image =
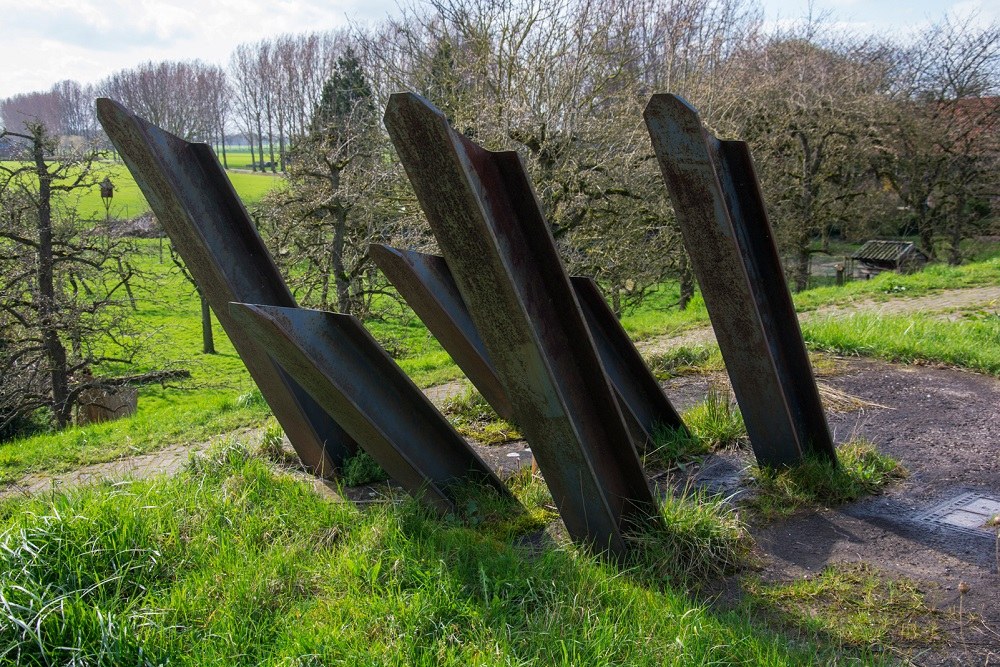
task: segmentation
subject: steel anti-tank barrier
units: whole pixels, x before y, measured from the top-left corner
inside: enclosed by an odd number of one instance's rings
[[[229,301],[246,302],[294,308],[296,303],[210,146],[186,142],[142,119],[110,99],[98,99],[97,110],[100,122],[142,191],[154,214],[163,226],[303,463],[322,477],[332,475],[357,449],[357,444],[276,362],[233,321],[228,308]]]
[[[656,505],[616,400],[520,158],[513,152],[488,152],[450,128],[444,115],[417,95],[405,93],[391,96],[385,115],[385,124],[474,323],[513,407],[514,420],[528,441],[571,537],[598,550],[623,555],[629,548],[625,537],[632,526],[649,524],[657,516]]]
[[[695,109],[680,97],[666,94],[653,96],[645,109],[645,120],[712,323],[757,461],[764,466],[795,465],[811,454],[836,461],[835,450],[776,247],[747,144],[739,141],[720,141],[705,129]]]
[[[379,464],[391,477],[411,494],[443,514],[455,511],[454,487],[473,481],[490,486],[496,493],[513,501],[513,497],[505,486],[381,347],[357,319],[352,316],[300,308],[285,308],[233,303],[229,309],[236,322],[277,360],[281,365]]]
[[[443,257],[375,244],[370,249],[373,259],[408,304],[457,363],[472,383],[502,418],[513,421],[512,408],[479,334]],[[685,429],[683,422],[613,313],[593,279],[573,276],[570,280],[599,354],[635,443],[644,451],[648,450],[658,428]]]
[[[371,244],[370,255],[379,268],[498,415],[509,421],[514,421],[513,408],[448,267],[443,257],[409,250],[403,250],[380,244]]]

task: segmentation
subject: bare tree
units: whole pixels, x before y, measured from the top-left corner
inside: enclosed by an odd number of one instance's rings
[[[685,273],[679,239],[641,120],[642,107],[651,91],[667,86],[712,104],[723,86],[724,64],[741,40],[758,27],[756,14],[741,10],[738,2],[632,0],[611,4],[587,0],[543,2],[437,0],[426,6],[406,8],[403,17],[368,36],[367,49],[384,77],[375,90],[416,89],[442,109],[457,129],[491,149],[517,149],[524,157],[569,270],[596,276],[618,312],[636,303],[670,273]]]
[[[312,116],[309,133],[298,140],[292,151],[293,159],[289,167],[289,187],[272,195],[259,212],[259,223],[294,291],[303,302],[361,316],[369,312],[371,295],[380,289],[368,251],[370,242],[392,242],[392,215],[386,215],[384,193],[392,168],[382,159],[387,148],[364,65],[352,50],[347,49],[338,60]]]
[[[113,237],[92,225],[82,225],[64,198],[83,188],[95,187],[95,152],[54,155],[57,143],[42,123],[28,121],[22,131],[0,130],[0,138],[15,138],[23,147],[23,161],[0,165],[0,271],[5,276],[0,291],[0,373],[5,379],[0,394],[0,429],[45,406],[50,410],[52,422],[60,428],[68,423],[77,394],[93,385],[85,380],[74,381],[74,374],[111,360],[127,362],[135,351],[126,327],[128,308],[127,290],[135,272],[128,259],[131,249],[128,241]]]
[[[82,86],[75,81],[68,80],[55,84],[48,92],[36,92],[18,95],[0,101],[0,123],[7,128],[20,129],[27,123],[42,123],[53,136],[65,139],[76,137],[84,141],[92,139],[98,134],[96,115],[93,106],[94,91],[92,86]]]
[[[929,28],[911,47],[898,52],[894,94],[887,121],[886,174],[903,203],[925,250],[934,257],[939,237],[946,242],[949,263],[956,264],[962,260],[961,243],[990,215],[989,203],[998,193],[995,176],[1000,159],[1000,98],[995,97],[1000,91],[1000,26],[994,24],[985,28],[976,28],[970,21],[958,22],[946,20]]]
[[[216,67],[205,70],[199,78],[200,94],[204,101],[207,116],[210,120],[210,135],[221,150],[221,157],[224,168],[228,168],[226,137],[226,131],[231,109],[232,91],[227,80],[225,71]]]
[[[229,70],[235,91],[234,106],[236,123],[246,137],[250,146],[252,167],[253,171],[257,171],[259,162],[263,162],[262,149],[259,157],[255,156],[255,141],[259,142],[262,148],[262,84],[256,72],[256,60],[253,44],[239,44],[231,56]]]
[[[98,87],[102,95],[116,100],[143,117],[171,133],[190,141],[207,140],[211,137],[216,121],[210,99],[205,96],[207,79],[218,81],[225,78],[218,68],[196,60],[187,62],[166,61],[157,63],[148,62],[131,69],[122,70],[103,80]]]
[[[860,205],[867,198],[880,195],[875,167],[882,139],[879,124],[889,83],[890,51],[877,42],[820,40],[815,26],[808,25],[771,36],[759,49],[743,54],[740,65],[744,87],[735,93],[743,108],[732,124],[736,135],[751,143],[772,221],[782,250],[792,256],[791,278],[796,289],[805,289],[808,283],[810,256],[816,239],[825,251],[831,237],[849,225],[857,225],[859,216],[872,207]]]

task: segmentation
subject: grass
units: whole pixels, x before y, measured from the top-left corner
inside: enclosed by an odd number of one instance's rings
[[[171,270],[170,262],[159,264],[157,241],[142,242],[144,254],[137,262],[157,279],[138,292],[139,308],[136,317],[142,332],[156,342],[133,369],[105,368],[96,371],[109,374],[177,367],[189,368],[196,377],[184,389],[147,387],[140,391],[138,415],[128,420],[40,435],[0,444],[0,483],[12,481],[31,471],[59,471],[184,442],[203,441],[217,434],[240,428],[262,426],[269,415],[265,406],[237,407],[234,399],[253,388],[249,376],[225,335],[216,324],[217,355],[200,355],[200,309],[192,288]],[[988,309],[948,321],[921,315],[895,316],[864,313],[848,316],[811,318],[802,327],[810,347],[839,354],[858,354],[898,361],[943,363],[995,374],[1000,373],[1000,319]],[[402,369],[420,386],[427,387],[463,377],[460,370],[412,312],[403,307],[365,324],[376,338],[392,348]],[[923,273],[906,276],[886,275],[837,290],[823,288],[795,295],[800,305],[846,303],[865,295],[882,294],[887,298],[955,284],[967,286],[993,281],[1000,272],[1000,258],[956,268],[933,266]],[[622,324],[637,338],[703,325],[708,321],[703,302],[697,297],[685,312],[675,309],[676,285],[664,284],[640,310],[625,317]],[[721,356],[713,346],[677,349],[649,360],[660,378],[688,373],[721,370]],[[478,422],[482,428],[469,425],[469,436],[494,442],[515,436],[508,426],[489,418]]]
[[[690,430],[711,450],[734,446],[744,442],[747,436],[746,429],[742,416],[728,388],[711,386],[704,401],[686,411],[683,420]]]
[[[636,562],[623,569],[561,544],[524,549],[493,536],[489,518],[476,525],[460,517],[435,519],[411,501],[380,504],[361,512],[350,504],[319,496],[310,484],[275,471],[244,447],[231,445],[194,461],[178,477],[87,488],[73,494],[0,503],[0,657],[18,665],[68,664],[113,665],[270,665],[383,664],[430,665],[595,664],[662,665],[717,664],[799,665],[848,659],[820,642],[794,642],[752,621],[753,615],[712,611],[670,583],[677,553],[690,554],[692,547],[671,545],[669,532],[649,539]],[[698,518],[682,513],[688,526],[673,533],[717,531],[716,546],[730,539],[706,508]],[[521,480],[538,499],[537,481]],[[520,487],[521,502],[534,502]]]
[[[978,256],[978,261],[954,267],[943,264],[931,264],[921,272],[905,275],[886,272],[867,281],[852,281],[843,286],[818,287],[793,294],[793,301],[798,312],[805,312],[828,306],[848,306],[867,301],[883,301],[897,298],[918,296],[942,290],[1000,284],[1000,254],[993,252],[986,256]],[[678,292],[676,283],[666,283],[663,287],[652,294],[637,311],[622,318],[622,324],[632,337],[638,340],[664,334],[676,335],[688,329],[709,324],[708,312],[699,293],[684,311],[677,309]]]
[[[232,345],[214,317],[213,322],[217,355],[201,354],[200,305],[192,287],[173,268],[168,257],[160,264],[158,241],[138,241],[143,254],[133,261],[153,279],[137,290],[136,330],[148,339],[148,346],[132,366],[116,365],[94,368],[98,375],[134,374],[168,368],[185,368],[192,372],[192,381],[182,385],[164,387],[153,385],[140,388],[137,415],[128,419],[46,433],[0,443],[0,484],[12,482],[33,471],[58,472],[156,450],[174,444],[204,442],[221,433],[263,426],[271,413]],[[374,321],[367,324],[378,337],[392,337],[409,351],[399,364],[419,385],[426,386],[461,377],[460,371],[416,317],[402,315],[387,321]]]
[[[942,620],[951,620],[952,614],[936,610],[926,599],[925,586],[910,579],[890,574],[866,563],[842,564],[829,565],[817,575],[787,583],[766,583],[758,579],[749,579],[745,587],[753,606],[770,609],[778,621],[810,638],[823,636],[847,646],[861,647],[926,645],[942,640]]]
[[[658,380],[663,381],[676,377],[694,374],[701,374],[725,370],[720,350],[717,345],[705,346],[689,346],[681,345],[662,352],[652,354],[645,358],[647,365]]]
[[[847,305],[862,300],[882,301],[894,298],[919,296],[940,290],[1000,284],[1000,255],[995,254],[978,262],[973,262],[954,267],[943,264],[930,264],[922,271],[906,275],[886,272],[866,281],[853,281],[839,287],[835,286],[821,287],[797,293],[793,297],[797,311],[804,312],[820,307],[838,304]]]
[[[343,470],[340,480],[345,486],[356,486],[385,481],[389,479],[388,475],[381,467],[376,460],[363,450],[359,449],[355,454],[345,461]]]
[[[158,277],[156,283],[148,283],[136,293],[138,310],[133,314],[137,331],[149,339],[145,351],[130,367],[112,365],[94,368],[97,375],[133,374],[168,368],[185,368],[192,372],[192,382],[177,386],[150,385],[140,388],[137,414],[132,418],[41,434],[0,444],[0,483],[12,481],[31,471],[42,470],[59,471],[157,449],[173,444],[205,441],[219,434],[246,427],[262,426],[270,411],[263,400],[239,401],[240,396],[256,391],[242,362],[218,323],[214,321],[217,355],[201,355],[200,306],[191,286],[172,270],[169,260],[159,264],[156,240],[139,242],[144,254],[135,259],[140,268]]]
[[[664,526],[642,530],[629,537],[635,552],[632,556],[634,566],[662,581],[693,588],[743,570],[750,563],[753,541],[735,507],[721,498],[712,496],[700,490],[686,490],[680,493],[669,493],[660,499],[660,511]]]
[[[463,437],[470,438],[487,445],[502,444],[523,438],[514,425],[500,418],[481,394],[471,386],[462,393],[450,397],[445,401],[442,411],[451,424]]]
[[[840,354],[874,357],[904,363],[927,362],[940,363],[1000,376],[1000,315],[974,313],[955,320],[946,320],[923,314],[899,315],[860,312],[843,316],[814,318],[802,323],[803,337],[811,347]]]
[[[638,309],[623,316],[620,321],[623,327],[635,341],[664,334],[676,335],[687,329],[703,325],[708,322],[708,313],[700,293],[696,294],[685,310],[678,309],[676,305],[679,299],[679,290],[677,282],[667,282],[650,294]]]
[[[803,464],[791,468],[773,469],[754,466],[751,470],[751,485],[753,492],[745,504],[760,518],[765,521],[788,516],[805,507],[833,507],[855,501],[863,496],[875,494],[889,484],[906,476],[906,472],[899,463],[890,457],[879,453],[873,444],[864,440],[855,440],[838,447],[839,466],[825,459],[809,457]]]
[[[100,181],[106,176],[111,180],[115,188],[110,210],[111,216],[121,219],[130,219],[150,211],[149,206],[130,172],[124,164],[109,161],[96,163],[94,172],[96,181]],[[283,176],[266,173],[247,173],[228,171],[227,173],[236,191],[245,204],[252,204],[262,199],[265,194],[277,187],[283,187],[285,181]],[[107,214],[97,185],[85,191],[81,190],[58,202],[57,205],[72,207],[78,217],[83,220],[103,220]],[[6,162],[9,166],[14,163]]]
[[[659,427],[654,429],[653,451],[647,455],[647,463],[668,469],[692,459],[723,448],[740,446],[746,442],[747,434],[742,415],[732,398],[729,389],[711,385],[705,400],[689,409],[681,417],[687,429],[679,429]]]

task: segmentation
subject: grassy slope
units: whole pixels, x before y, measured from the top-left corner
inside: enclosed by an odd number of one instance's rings
[[[361,512],[352,505],[318,497],[309,484],[280,475],[240,447],[232,446],[174,478],[89,489],[47,500],[0,503],[0,574],[5,602],[0,608],[0,655],[21,665],[67,663],[72,655],[79,664],[266,665],[689,665],[697,664],[800,665],[870,659],[838,641],[791,641],[754,623],[753,614],[715,613],[662,576],[660,545],[623,570],[570,548],[546,546],[534,552],[512,546],[510,534],[494,537],[504,515],[430,518],[412,502],[379,504]],[[530,506],[551,501],[540,497],[537,482],[520,488],[521,500]]]
[[[136,373],[173,367],[191,369],[195,379],[183,389],[155,386],[141,388],[138,411],[131,419],[63,431],[0,444],[0,483],[11,481],[34,469],[63,470],[161,448],[174,443],[203,441],[219,433],[261,424],[269,412],[260,404],[238,405],[238,397],[254,388],[245,368],[217,323],[215,327],[218,355],[201,355],[200,309],[192,288],[175,272],[167,256],[161,265],[158,255],[158,241],[140,242],[144,253],[136,263],[156,279],[138,292],[137,329],[151,339],[151,344],[134,369],[96,369],[103,374]],[[135,215],[149,208],[127,169],[121,164],[103,164],[116,186],[113,213],[122,217]],[[244,201],[253,202],[281,183],[281,177],[229,172],[231,180]],[[72,200],[81,218],[104,217],[104,208],[96,189]]]

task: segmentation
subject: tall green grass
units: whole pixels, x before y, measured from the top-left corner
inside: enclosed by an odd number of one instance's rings
[[[872,357],[907,363],[921,361],[942,363],[996,375],[1000,374],[1000,315],[995,313],[972,315],[952,321],[924,315],[892,315],[869,312],[858,312],[853,314],[810,319],[802,324],[803,335],[810,346],[826,351]]]
[[[177,478],[103,486],[49,499],[0,503],[0,661],[26,666],[60,664],[119,665],[687,665],[699,664],[800,665],[847,660],[840,647],[794,642],[754,624],[750,616],[713,611],[665,581],[657,569],[677,552],[648,549],[644,557],[625,570],[565,546],[518,547],[492,536],[488,527],[457,518],[435,519],[411,501],[381,504],[362,512],[346,503],[317,496],[310,485],[278,473],[237,445],[196,461]]]

